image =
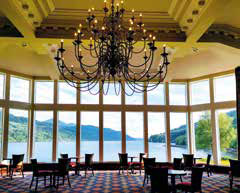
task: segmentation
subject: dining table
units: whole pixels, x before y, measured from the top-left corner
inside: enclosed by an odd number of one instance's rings
[[[171,178],[171,183],[173,192],[176,192],[176,176],[183,176],[187,174],[187,172],[183,170],[179,170],[169,169],[168,172],[168,174]]]

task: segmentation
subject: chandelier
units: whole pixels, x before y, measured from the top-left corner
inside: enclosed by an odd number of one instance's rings
[[[64,41],[61,39],[61,46],[57,51],[57,55],[55,58],[60,74],[69,85],[83,91],[88,91],[92,94],[98,94],[102,89],[105,96],[108,92],[110,83],[114,83],[114,89],[117,96],[122,91],[129,96],[134,94],[152,90],[158,86],[166,77],[168,64],[168,55],[164,44],[162,53],[160,54],[161,58],[160,63],[153,69],[154,58],[157,48],[155,45],[156,37],[145,30],[141,12],[138,18],[135,17],[135,11],[130,12],[130,17],[123,17],[126,11],[124,8],[123,1],[115,4],[113,0],[109,6],[107,6],[107,1],[104,0],[104,6],[103,10],[104,16],[102,20],[97,20],[95,13],[94,8],[88,10],[88,16],[86,19],[86,25],[79,24],[79,29],[74,33],[75,39],[73,42],[75,58],[79,65],[66,65],[64,58]],[[88,54],[92,63],[84,61],[84,49]],[[100,86],[95,86],[100,82]],[[89,38],[89,41],[84,39]]]

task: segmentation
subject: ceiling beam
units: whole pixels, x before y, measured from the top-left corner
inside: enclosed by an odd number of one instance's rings
[[[49,51],[47,46],[44,46],[44,44],[39,42],[35,35],[35,30],[36,26],[40,25],[41,22],[47,13],[54,10],[52,0],[49,0],[45,2],[41,0],[37,5],[34,0],[27,0],[23,2],[18,0],[8,0],[2,2],[0,7],[0,11],[7,17],[23,36],[25,38],[17,38],[20,45],[25,45],[40,55],[44,54],[49,56],[49,61],[50,65],[46,65],[46,71],[52,79],[59,79],[59,73],[57,67],[54,62],[52,56]],[[47,10],[49,11],[42,11]]]

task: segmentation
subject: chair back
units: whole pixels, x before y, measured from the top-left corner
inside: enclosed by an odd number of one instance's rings
[[[85,154],[85,166],[92,166],[93,162],[93,158],[94,154]]]
[[[142,163],[143,162],[143,158],[146,157],[147,154],[145,153],[140,153],[139,156],[139,163]]]
[[[68,174],[69,170],[69,168],[70,158],[59,158],[58,161],[58,171],[61,175],[65,175]]]
[[[33,175],[37,175],[38,173],[39,168],[38,167],[37,159],[31,159],[31,165],[32,167]]]
[[[119,157],[120,166],[128,166],[128,153],[118,153]]]
[[[150,173],[151,185],[151,192],[156,192],[167,193],[171,192],[169,191],[168,180],[168,168],[152,168]]]
[[[192,168],[194,163],[194,155],[192,154],[183,154],[184,168]]]
[[[61,158],[65,158],[66,160],[68,158],[68,154],[60,154]]]
[[[240,160],[230,160],[232,159],[229,160],[230,164],[230,169],[232,176],[240,177]]]
[[[156,165],[156,158],[143,158],[144,166],[145,173],[148,175],[150,175],[151,171],[151,169],[155,167]]]
[[[197,191],[201,191],[202,177],[204,170],[204,168],[202,167],[192,167],[191,183],[192,187],[192,191],[197,192]]]
[[[211,154],[208,154],[207,159],[206,165],[207,167],[210,166],[211,156]]]
[[[176,170],[181,170],[182,168],[182,158],[174,158],[173,163],[173,169]]]
[[[13,154],[12,157],[12,167],[15,168],[21,166],[23,166],[24,154]]]

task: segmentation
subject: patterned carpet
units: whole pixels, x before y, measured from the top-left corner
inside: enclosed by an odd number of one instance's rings
[[[66,193],[70,192],[93,193],[91,192],[106,193],[128,193],[132,192],[143,193],[150,192],[150,185],[142,187],[143,176],[139,176],[139,174],[133,175],[120,175],[115,171],[100,171],[95,173],[95,176],[88,175],[87,178],[79,176],[75,176],[71,175],[70,180],[72,185],[72,189],[68,187],[67,183],[65,181],[65,186],[59,186],[58,192]],[[15,176],[13,180],[11,180],[7,177],[0,177],[0,192],[9,192],[13,193],[26,192],[34,192],[35,183],[30,191],[29,186],[31,179],[31,173],[26,173],[24,179],[19,176]],[[228,176],[226,175],[215,174],[209,178],[204,174],[202,189],[204,193],[215,193],[217,192],[222,193],[226,193],[230,192]],[[55,188],[44,188],[43,181],[39,181],[38,192],[46,193],[51,192],[56,192]],[[240,186],[234,186],[234,192],[240,192]],[[186,176],[188,177],[183,178],[184,181],[189,181],[190,176]],[[240,180],[234,183],[240,185]]]

